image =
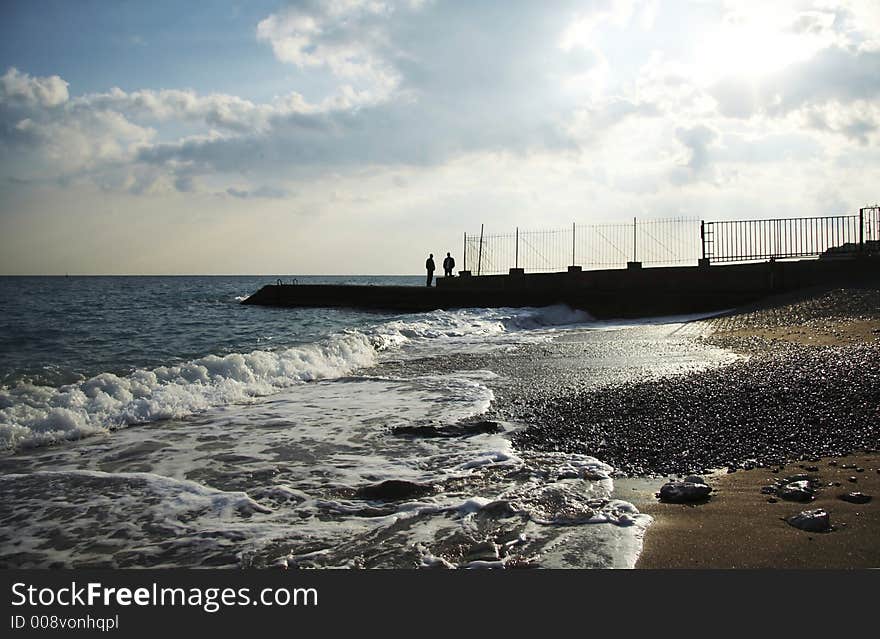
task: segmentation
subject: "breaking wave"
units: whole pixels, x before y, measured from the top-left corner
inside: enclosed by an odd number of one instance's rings
[[[470,309],[455,311],[438,311],[408,316],[359,330],[346,330],[317,342],[275,351],[256,350],[248,353],[206,356],[178,365],[136,370],[127,376],[103,373],[81,382],[57,388],[24,384],[0,389],[0,448],[11,449],[41,446],[107,432],[129,425],[187,416],[220,406],[247,402],[299,383],[341,377],[377,363],[381,352],[418,344],[438,346],[507,333],[591,321],[590,315],[562,306],[538,309]]]

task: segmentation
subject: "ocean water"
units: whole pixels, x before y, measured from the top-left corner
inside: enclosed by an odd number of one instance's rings
[[[240,305],[242,299],[276,277],[38,277],[0,279],[0,567],[165,567],[188,566],[373,567],[632,567],[651,519],[612,495],[614,469],[592,456],[515,450],[509,433],[528,424],[480,422],[493,399],[494,372],[483,370],[402,373],[400,363],[454,353],[492,354],[576,332],[608,342],[608,332],[633,325],[593,321],[587,313],[562,307],[535,309],[469,309],[403,315],[338,309],[273,309]],[[668,366],[671,338],[684,324],[679,319],[644,324],[652,340],[640,342],[639,368]],[[297,277],[298,282],[422,285],[422,277],[375,278]],[[681,352],[690,366],[716,365],[725,354],[689,347]],[[368,490],[390,480],[405,492],[381,499]],[[626,374],[627,358],[610,362]],[[644,343],[663,344],[654,357]]]

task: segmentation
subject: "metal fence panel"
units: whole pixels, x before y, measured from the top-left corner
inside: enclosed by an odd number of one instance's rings
[[[628,261],[650,266],[668,266],[694,264],[702,257],[708,263],[725,263],[841,255],[857,252],[880,252],[880,206],[862,208],[857,215],[701,222],[692,218],[645,220],[633,219],[632,223],[580,225],[573,223],[570,227],[534,230],[519,230],[503,234],[465,234],[463,267],[476,275],[505,274],[513,267],[527,272],[562,272],[572,265],[592,270],[626,268]]]
[[[700,256],[699,219],[665,219],[660,220],[635,220],[631,223],[588,225],[574,224],[570,227],[534,230],[516,230],[512,233],[500,234],[465,234],[465,268],[469,268],[475,275],[504,274],[511,268],[521,268],[528,272],[545,272],[564,271],[573,264],[590,270],[625,268],[628,261],[640,261],[644,264],[655,266],[695,263]]]
[[[714,263],[754,261],[776,259],[814,257],[826,254],[852,253],[861,250],[862,223],[859,215],[835,216],[704,222],[703,230],[703,257]]]

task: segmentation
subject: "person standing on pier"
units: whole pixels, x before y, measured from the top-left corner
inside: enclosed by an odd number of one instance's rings
[[[443,262],[444,273],[444,277],[449,277],[453,275],[453,270],[455,266],[455,260],[448,251],[447,255]]]
[[[426,261],[425,265],[427,272],[427,280],[426,287],[432,287],[433,274],[435,269],[435,264],[433,258],[433,254],[429,254],[429,257]]]

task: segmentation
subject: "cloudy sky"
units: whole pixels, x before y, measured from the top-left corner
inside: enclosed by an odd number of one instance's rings
[[[880,198],[880,2],[873,0],[708,1],[668,0],[489,1],[393,0],[146,2],[3,0],[0,4],[0,274],[107,273],[347,273],[400,274],[421,272],[426,253],[460,252],[463,231],[492,231],[675,216],[721,219],[850,213]]]

